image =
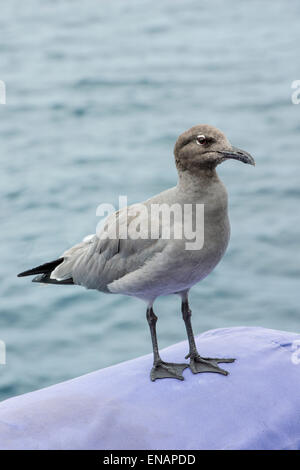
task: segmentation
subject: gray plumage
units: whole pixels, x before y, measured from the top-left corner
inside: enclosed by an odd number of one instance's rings
[[[141,203],[148,209],[144,226],[155,225],[160,235],[163,229],[161,220],[156,218],[150,220],[151,208],[155,204],[178,205],[182,207],[186,204],[193,206],[204,203],[204,227],[196,227],[204,231],[204,243],[201,250],[186,250],[186,243],[190,241],[185,236],[181,239],[147,238],[132,239],[108,238],[103,239],[100,233],[89,237],[62,254],[58,263],[50,273],[49,264],[44,278],[40,276],[33,280],[39,282],[72,283],[108,293],[123,294],[137,297],[146,301],[148,305],[147,316],[150,327],[155,316],[152,307],[154,301],[159,295],[177,294],[181,295],[184,314],[184,305],[188,304],[187,297],[189,289],[208,275],[220,261],[226,250],[230,235],[230,227],[228,215],[227,192],[216,171],[217,165],[229,158],[236,159],[254,165],[254,160],[248,153],[233,147],[222,132],[212,126],[201,125],[192,127],[178,138],[174,149],[175,161],[179,176],[177,185]],[[174,365],[165,366],[155,348],[156,335],[151,329],[154,351],[154,365],[151,378],[174,377],[182,379],[183,363],[179,368]],[[105,230],[109,233],[114,231],[116,217],[121,229],[128,226],[134,219],[132,212],[141,206],[137,205],[121,209],[116,215],[111,215],[106,221]],[[203,371],[203,361],[197,361],[195,352],[186,322],[190,345],[191,368],[195,373]],[[208,371],[226,373],[217,366],[216,358],[214,363],[207,362]],[[35,270],[31,270],[20,275],[30,275]],[[41,265],[37,272],[41,273]],[[175,229],[173,224],[171,232]]]

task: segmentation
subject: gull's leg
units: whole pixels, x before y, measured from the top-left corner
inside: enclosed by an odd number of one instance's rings
[[[190,359],[190,369],[194,374],[204,372],[212,372],[219,373],[225,375],[229,374],[226,370],[222,369],[218,366],[218,363],[229,363],[234,362],[235,359],[215,358],[211,358],[201,357],[197,350],[191,323],[191,311],[189,307],[187,294],[182,295],[182,313],[186,328],[189,344],[189,354],[185,357]]]
[[[149,305],[146,314],[148,323],[150,328],[153,350],[154,361],[150,376],[151,380],[153,381],[160,378],[175,378],[180,380],[184,380],[182,373],[184,369],[188,367],[188,364],[183,364],[169,363],[162,361],[159,352],[157,340],[156,329],[157,316],[154,314],[153,310],[152,305]]]

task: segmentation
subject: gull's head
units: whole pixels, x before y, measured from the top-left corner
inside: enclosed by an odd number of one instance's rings
[[[219,164],[228,159],[234,159],[251,165],[255,165],[254,159],[248,152],[232,146],[224,134],[218,129],[212,126],[205,124],[201,124],[193,127],[182,134],[178,138],[175,145],[174,152],[176,164],[178,171],[190,171],[195,173],[201,169],[213,169]]]

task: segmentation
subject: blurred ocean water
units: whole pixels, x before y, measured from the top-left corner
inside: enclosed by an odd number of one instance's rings
[[[191,291],[194,330],[198,333],[211,328],[245,325],[261,326],[299,332],[300,223],[299,216],[300,179],[300,107],[291,103],[291,83],[299,78],[300,2],[256,0],[251,2],[179,0],[73,1],[12,0],[1,5],[0,79],[6,81],[7,105],[0,105],[1,225],[1,283],[0,339],[6,342],[8,364],[0,366],[0,399],[36,389],[150,352],[151,345],[143,303],[135,299],[98,293],[71,286],[40,286],[15,276],[18,272],[57,257],[67,248],[94,231],[97,224],[96,207],[103,202],[117,204],[119,195],[127,195],[130,203],[141,201],[175,184],[176,174],[172,153],[177,135],[194,124],[206,122],[223,129],[233,144],[251,152],[257,160],[256,169],[234,162],[227,162],[218,170],[229,191],[232,234],[227,254],[214,272]],[[156,302],[160,348],[186,338],[178,298],[164,297]]]

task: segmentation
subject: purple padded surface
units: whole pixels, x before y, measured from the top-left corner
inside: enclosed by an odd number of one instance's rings
[[[218,374],[206,373],[193,375],[188,368],[183,373],[185,380],[166,379],[151,382],[148,375],[153,361],[150,355],[94,372],[84,376],[37,391],[13,398],[0,403],[0,449],[212,449],[300,449],[300,364],[291,358],[298,354],[294,341],[300,339],[298,334],[260,328],[236,328],[212,330],[197,337],[197,346],[203,356],[237,357],[235,364],[222,364],[231,374],[226,377]],[[183,342],[161,351],[164,360],[181,362],[187,352],[187,343]]]

